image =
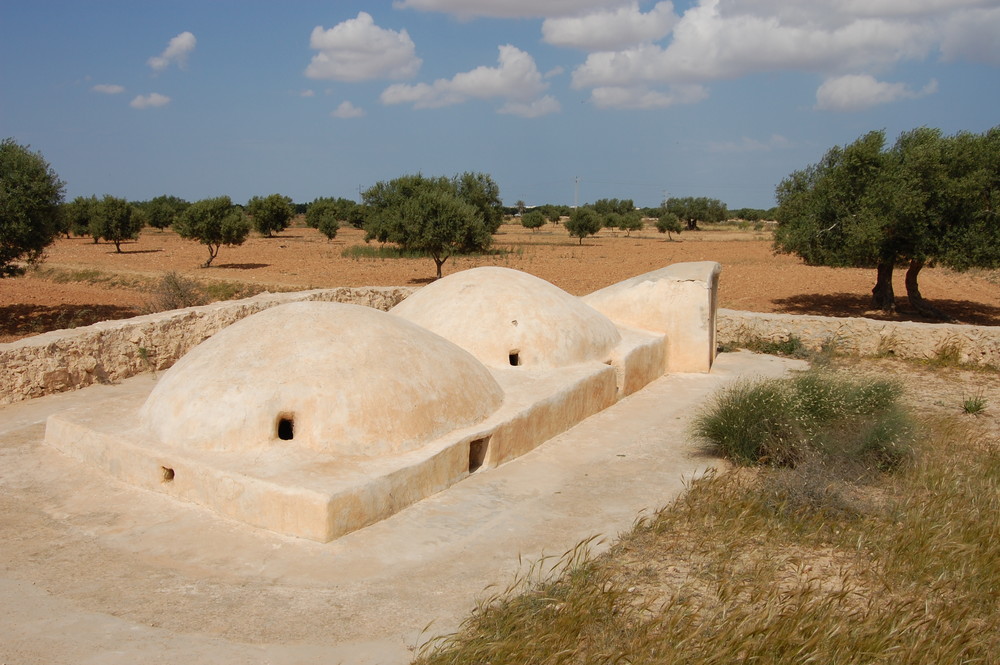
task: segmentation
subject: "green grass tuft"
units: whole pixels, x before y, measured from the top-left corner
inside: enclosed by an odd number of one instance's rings
[[[982,391],[976,394],[976,395],[964,398],[963,403],[963,412],[972,415],[978,415],[982,413],[986,410],[987,402],[983,396]]]
[[[858,458],[879,468],[893,468],[907,456],[907,440],[912,434],[911,421],[898,404],[902,390],[898,384],[886,381],[852,381],[822,370],[813,369],[788,379],[771,379],[740,382],[719,392],[709,405],[694,421],[693,430],[696,436],[712,445],[727,458],[740,465],[794,466],[809,450],[827,458]]]

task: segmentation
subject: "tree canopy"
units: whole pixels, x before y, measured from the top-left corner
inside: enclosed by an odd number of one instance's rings
[[[171,226],[190,204],[186,201],[178,197],[170,195],[161,195],[140,204],[139,208],[144,211],[149,226],[159,229],[165,229]]]
[[[24,273],[23,268],[15,262],[22,260],[32,263],[40,259],[44,250],[55,238],[59,231],[59,206],[62,201],[64,184],[40,153],[36,153],[8,138],[0,144],[0,278]]]
[[[521,223],[524,228],[530,229],[534,232],[545,224],[546,220],[544,215],[539,210],[532,210],[523,214],[521,218]]]
[[[672,240],[671,233],[675,233],[680,234],[683,230],[679,219],[677,215],[671,212],[663,211],[656,221],[656,228],[661,233],[667,233],[667,240]]]
[[[831,148],[818,163],[791,174],[777,186],[778,226],[775,235],[776,250],[796,254],[812,265],[867,267],[877,269],[871,306],[888,311],[896,309],[891,277],[895,266],[907,265],[905,285],[910,306],[923,315],[935,318],[948,318],[924,300],[919,292],[918,275],[924,266],[935,263],[961,271],[973,267],[994,268],[1000,266],[1000,222],[997,211],[1000,200],[1000,126],[981,134],[962,132],[950,137],[935,129],[921,127],[902,134],[891,148],[886,148],[884,131],[869,132],[847,146]]]
[[[255,196],[250,199],[246,207],[246,213],[251,217],[254,228],[263,235],[270,237],[276,232],[280,232],[287,229],[294,214],[292,198],[278,194],[272,194],[265,197]]]
[[[341,209],[336,200],[331,198],[318,198],[309,205],[306,211],[306,222],[308,226],[317,229],[326,236],[328,240],[332,240],[340,229]]]
[[[190,205],[175,224],[176,231],[183,238],[197,240],[208,248],[209,258],[202,266],[209,267],[223,245],[236,246],[243,244],[250,232],[250,224],[241,209],[233,205],[229,196],[222,196],[214,198],[204,199]]]
[[[81,236],[87,235],[91,233],[91,220],[94,209],[98,202],[96,196],[85,197],[83,196],[77,196],[71,202],[63,203],[62,208],[63,222],[66,226],[66,232]]]
[[[570,235],[578,238],[581,245],[583,240],[586,236],[597,234],[603,226],[603,222],[602,218],[593,208],[587,207],[579,207],[573,211],[569,218],[565,223],[566,228]]]
[[[442,265],[454,253],[486,250],[491,245],[494,226],[487,222],[483,212],[501,211],[499,204],[499,191],[489,176],[482,174],[464,174],[451,179],[444,177],[428,177],[418,174],[403,176],[390,181],[381,181],[361,194],[368,209],[365,222],[366,241],[394,242],[404,249],[425,252],[434,259],[438,278],[442,277]]]
[[[121,243],[126,240],[136,240],[139,236],[142,226],[142,220],[127,199],[106,195],[102,199],[93,204],[90,208],[90,231],[95,240],[101,239],[114,243],[117,253],[121,253]]]
[[[665,211],[673,213],[686,224],[687,230],[697,230],[699,221],[708,223],[725,221],[728,216],[727,206],[719,200],[705,197],[684,197],[682,198],[669,198],[664,201],[662,206]]]

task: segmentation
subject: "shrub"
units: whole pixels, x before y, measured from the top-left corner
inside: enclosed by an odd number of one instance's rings
[[[909,455],[909,438],[913,431],[912,420],[898,403],[902,390],[898,384],[887,381],[845,379],[826,371],[812,370],[791,378],[744,381],[720,391],[704,411],[696,417],[693,427],[695,435],[714,446],[726,457],[740,465],[794,466],[807,455],[815,454],[826,460],[841,460],[880,470],[892,469]]]
[[[179,309],[205,304],[206,299],[198,282],[183,276],[176,272],[172,271],[164,274],[154,288],[147,309],[151,312],[155,312]]]

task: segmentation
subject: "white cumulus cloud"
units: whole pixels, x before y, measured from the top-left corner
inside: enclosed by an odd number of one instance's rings
[[[344,119],[357,118],[365,116],[365,111],[361,108],[355,106],[349,101],[344,101],[330,114],[332,117]]]
[[[914,91],[905,84],[882,82],[869,75],[846,75],[827,80],[818,88],[816,96],[816,108],[820,110],[843,111],[856,111],[905,99],[913,99],[936,93],[938,84],[933,80],[920,91]]]
[[[630,4],[630,0],[458,0],[397,0],[392,4],[397,8],[412,9],[447,13],[463,18],[485,17],[502,18],[537,18],[571,16],[591,11],[607,9]]]
[[[941,46],[942,55],[947,61],[963,60],[1000,67],[1000,6],[988,9],[976,10],[952,14],[944,24],[944,34]]]
[[[189,55],[195,48],[197,40],[191,32],[185,31],[170,39],[167,46],[160,55],[149,58],[147,63],[154,71],[159,72],[168,68],[171,64],[175,64],[181,68],[185,67]]]
[[[815,74],[827,80],[819,106],[823,108],[848,108],[852,105],[930,94],[927,89],[919,91],[875,81],[903,63],[926,60],[939,52],[944,61],[962,60],[1000,66],[1000,8],[997,0],[824,0],[699,0],[668,25],[663,1],[642,14],[632,2],[583,11],[566,18],[546,20],[546,40],[559,45],[594,48],[602,38],[618,44],[590,54],[572,73],[573,87],[592,90],[594,104],[659,107],[668,101],[645,93],[680,84],[704,84],[761,73],[802,72]],[[660,19],[657,31],[669,30],[663,37],[644,37],[634,20],[637,15],[646,18],[643,27],[653,33],[654,16]],[[851,104],[844,101],[847,86],[855,90]],[[632,43],[627,43],[628,25],[635,27]]]
[[[638,2],[634,1],[625,6],[595,12],[580,16],[552,18],[546,19],[542,26],[543,41],[557,46],[578,48],[586,50],[609,50],[631,46],[639,43],[659,40],[668,35],[678,19],[673,10],[673,3],[668,1],[658,2],[647,14],[640,11]]]
[[[481,66],[467,72],[458,73],[450,79],[437,79],[433,84],[419,83],[414,85],[396,84],[383,90],[380,99],[386,105],[410,103],[416,108],[437,108],[466,102],[472,99],[502,99],[506,101],[500,112],[533,117],[558,110],[558,102],[552,98],[546,99],[541,97],[550,85],[544,81],[531,55],[509,44],[499,47],[498,67]]]
[[[312,30],[309,47],[319,51],[312,59],[304,74],[311,78],[354,82],[381,78],[396,79],[406,79],[415,76],[423,61],[415,55],[415,45],[406,30],[396,31],[381,28],[375,24],[371,15],[363,11],[355,18],[344,21],[325,31],[320,25]]]
[[[170,97],[155,92],[147,95],[139,95],[132,99],[130,106],[137,109],[144,109],[164,106],[170,103]]]
[[[680,84],[672,86],[665,92],[642,85],[626,86],[601,86],[594,88],[591,92],[591,101],[597,108],[608,109],[635,109],[642,110],[666,108],[683,104],[692,104],[702,101],[708,97],[708,90],[699,84]]]
[[[90,89],[93,91],[108,94],[120,94],[126,90],[123,86],[116,84],[97,84]]]

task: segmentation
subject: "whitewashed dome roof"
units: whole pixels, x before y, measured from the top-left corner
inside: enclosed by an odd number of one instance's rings
[[[424,287],[393,308],[390,312],[436,333],[467,350],[487,366],[498,367],[516,365],[555,368],[592,361],[607,362],[621,339],[620,332],[612,321],[574,296],[546,281],[524,272],[500,267],[480,267],[451,274]]]
[[[503,401],[503,391],[486,368],[470,354],[446,340],[406,320],[367,307],[323,302],[298,302],[274,307],[240,320],[195,347],[161,377],[140,412],[140,425],[164,443],[199,450],[253,451],[274,446],[305,449],[342,456],[369,457],[405,453],[453,430],[476,424],[491,415]]]

